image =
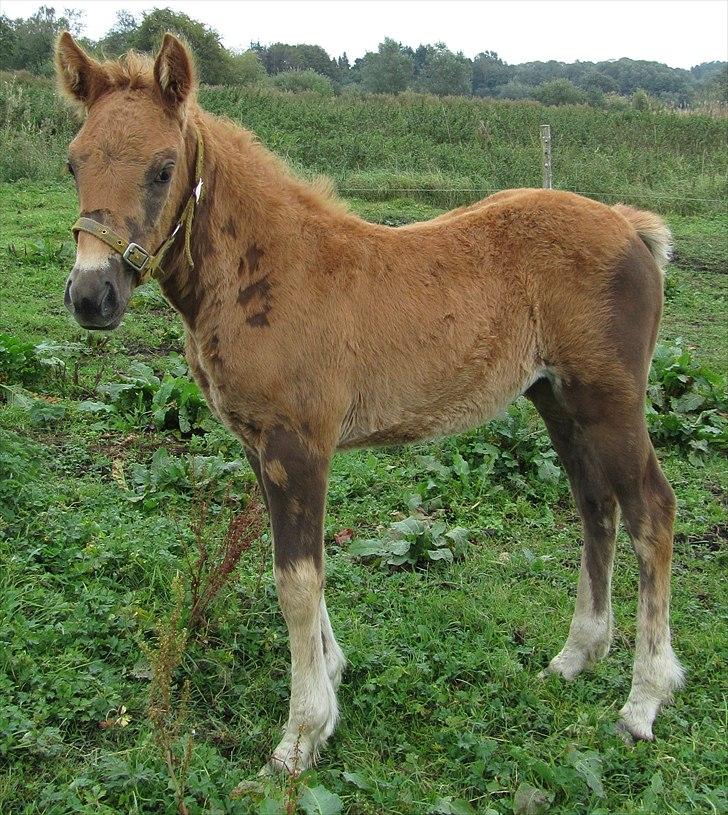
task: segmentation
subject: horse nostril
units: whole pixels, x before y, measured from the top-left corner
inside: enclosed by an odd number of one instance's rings
[[[101,301],[100,308],[102,315],[107,316],[113,314],[117,310],[118,300],[114,286],[108,281],[105,284],[105,292]]]
[[[72,308],[72,299],[71,292],[72,282],[69,276],[69,278],[66,285],[64,297],[64,303],[67,308],[70,309]]]

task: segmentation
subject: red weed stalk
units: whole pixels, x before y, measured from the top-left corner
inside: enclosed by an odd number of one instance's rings
[[[193,530],[198,554],[191,583],[191,596],[192,608],[188,625],[190,630],[196,630],[206,618],[206,611],[221,589],[229,580],[239,563],[244,553],[250,550],[254,542],[260,538],[263,522],[262,507],[257,495],[253,494],[247,506],[239,513],[231,518],[221,545],[212,558],[204,540],[204,529],[207,512],[205,504],[200,514],[201,517]]]

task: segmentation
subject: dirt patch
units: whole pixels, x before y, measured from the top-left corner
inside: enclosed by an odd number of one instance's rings
[[[728,254],[725,247],[682,245],[677,245],[674,250],[671,262],[682,269],[692,271],[728,275]]]
[[[728,546],[728,524],[716,524],[707,530],[701,533],[691,534],[681,533],[675,534],[675,542],[681,545],[686,544],[694,549],[714,552],[718,552]]]
[[[152,345],[140,340],[127,340],[124,344],[125,353],[130,356],[146,359],[165,356],[173,352],[179,354],[183,353],[182,345],[181,341],[175,339],[171,341],[162,342]]]

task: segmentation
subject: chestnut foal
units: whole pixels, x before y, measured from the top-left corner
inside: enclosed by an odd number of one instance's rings
[[[636,650],[631,691],[621,713],[621,725],[637,738],[651,739],[654,715],[683,679],[671,646],[668,618],[675,499],[657,461],[644,421],[644,393],[662,307],[663,269],[668,257],[670,233],[657,216],[622,206],[609,207],[571,193],[544,190],[511,190],[428,222],[394,229],[361,221],[324,190],[298,180],[246,130],[203,111],[196,102],[193,64],[186,46],[167,34],[154,62],[135,54],[103,65],[89,57],[66,32],[58,39],[56,61],[61,89],[86,115],[69,151],[69,167],[76,179],[82,217],[76,222],[77,258],[66,287],[66,305],[83,327],[108,330],[119,325],[133,288],[152,275],[186,324],[188,364],[214,412],[242,442],[271,514],[277,594],[289,630],[292,672],[289,720],[268,766],[290,770],[308,767],[334,730],[338,715],[336,692],[345,662],[332,630],[324,601],[323,526],[330,458],[336,449],[408,442],[461,431],[483,423],[523,393],[537,406],[566,470],[583,522],[584,542],[575,611],[566,644],[545,669],[571,679],[609,650],[612,624],[610,585],[620,509],[637,556],[640,571]]]

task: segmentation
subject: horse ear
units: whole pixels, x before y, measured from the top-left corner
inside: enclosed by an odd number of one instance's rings
[[[108,87],[108,77],[102,65],[91,57],[76,43],[71,35],[66,31],[59,36],[56,45],[55,56],[56,72],[62,91],[74,101],[81,103],[87,108]]]
[[[196,83],[195,71],[192,56],[187,46],[170,33],[166,33],[154,65],[154,76],[165,102],[175,108],[182,106],[188,98]]]

